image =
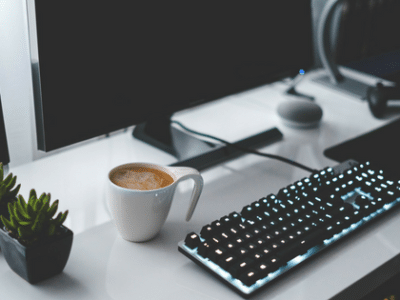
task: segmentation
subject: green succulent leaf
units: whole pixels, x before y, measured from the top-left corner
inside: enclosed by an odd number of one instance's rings
[[[11,172],[4,180],[4,172],[2,169],[2,174],[0,182],[0,202],[4,205],[15,200],[20,188],[20,184],[16,187],[15,188],[17,177],[18,176],[14,176]]]
[[[49,226],[48,235],[51,236],[55,234],[56,228],[55,224],[51,223]]]
[[[57,217],[57,225],[60,226],[65,221],[69,211],[67,209],[67,212],[66,210],[64,214],[61,214],[60,212],[59,217]]]
[[[36,199],[37,199],[36,191],[33,189],[31,189],[30,192],[29,197],[29,201],[31,198]]]
[[[34,203],[38,200],[34,197],[29,197],[27,205],[31,207],[32,207],[33,210],[33,207]]]
[[[39,198],[39,199],[42,203],[48,196],[47,197],[46,193],[42,193],[40,197]]]
[[[27,204],[25,200],[22,195],[19,195],[18,200],[20,203],[21,204],[22,204],[25,209],[27,206]]]
[[[42,204],[39,200],[36,200],[33,204],[33,206],[32,207],[34,212],[37,213],[39,211]]]
[[[10,191],[9,196],[11,198],[16,198],[17,195],[20,189],[21,185],[22,184],[18,184],[15,188],[14,190]]]
[[[62,214],[60,211],[57,216],[54,220],[55,222],[59,222],[62,216]]]
[[[21,227],[23,226],[19,227],[18,228],[18,233],[21,239],[27,239],[31,237],[32,235],[33,237],[34,232],[30,229],[26,227]]]
[[[28,205],[27,206],[27,212],[30,216],[34,216],[35,214],[35,213],[32,206]]]
[[[17,176],[14,176],[13,178],[12,174],[11,172],[7,178],[11,177],[11,178],[7,184],[6,182],[6,186],[8,190],[10,190],[15,186],[16,182]]]
[[[9,202],[7,206],[8,206],[8,211],[11,217],[12,214],[13,216],[13,211],[14,207],[13,203]]]
[[[2,222],[6,228],[6,229],[11,231],[14,232],[17,230],[16,226],[10,221],[5,218],[4,216],[0,216]]]
[[[22,226],[30,226],[32,223],[28,221],[22,221],[18,223]]]
[[[11,172],[3,181],[2,183],[6,186],[7,186],[12,182],[13,178],[13,174]]]
[[[44,214],[38,214],[33,224],[32,229],[33,232],[38,233],[42,230],[44,226],[45,216]]]
[[[49,200],[50,199],[45,199],[42,206],[40,210],[43,214],[47,214],[48,211],[50,207]]]
[[[26,211],[23,205],[20,201],[21,200],[17,200],[16,204],[15,205],[16,209],[20,212],[22,213],[23,210],[25,212]]]
[[[13,210],[13,215],[15,218],[19,223],[24,222],[30,221],[30,219],[25,217],[21,211],[19,206],[18,203],[15,203]]]
[[[32,218],[30,214],[29,214],[26,206],[21,202],[21,198],[19,198],[16,204],[18,212],[19,212],[22,217],[26,220],[31,220]]]
[[[58,208],[58,206],[59,200],[56,200],[48,210],[47,214],[47,218],[52,219],[55,214]]]
[[[11,215],[9,220],[12,227],[16,229],[14,230],[17,230],[17,221],[16,221],[14,216],[12,215]]]

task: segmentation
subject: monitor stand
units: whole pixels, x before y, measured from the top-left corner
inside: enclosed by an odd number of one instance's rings
[[[304,79],[304,76],[305,72],[302,68],[299,73],[295,76],[292,79],[288,88],[286,89],[285,94],[290,95],[301,98],[307,99],[311,101],[315,101],[315,97],[301,93],[299,93],[296,89],[297,84],[302,80]]]
[[[232,147],[223,145],[218,145],[204,141],[195,137],[194,135],[187,133],[178,129],[171,124],[171,115],[156,118],[150,121],[138,125],[134,128],[133,135],[136,138],[162,150],[176,157],[178,161],[170,166],[186,166],[195,168],[200,171],[217,165],[237,157],[243,154],[243,152]],[[254,149],[260,147],[273,143],[282,139],[283,135],[276,127],[239,141],[232,144],[242,147]]]
[[[325,5],[321,14],[318,26],[318,36],[317,41],[318,51],[323,67],[327,71],[327,75],[315,79],[316,82],[347,93],[356,98],[365,99],[369,85],[355,79],[347,77],[340,73],[339,69],[333,57],[330,44],[330,34],[331,32],[330,27],[334,12],[338,6],[344,2],[344,0],[328,0]]]

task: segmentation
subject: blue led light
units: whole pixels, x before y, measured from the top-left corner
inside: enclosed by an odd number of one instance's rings
[[[305,73],[304,69],[300,69],[299,72],[300,75],[304,75]]]

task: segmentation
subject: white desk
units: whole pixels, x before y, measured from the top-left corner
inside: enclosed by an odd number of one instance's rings
[[[138,244],[128,242],[120,238],[111,221],[105,205],[104,192],[108,170],[125,162],[142,161],[170,164],[176,159],[133,139],[130,131],[91,142],[58,154],[11,169],[22,185],[21,194],[27,196],[33,186],[38,193],[51,192],[53,200],[60,199],[60,211],[69,209],[70,213],[65,225],[73,230],[75,235],[70,258],[63,273],[36,285],[30,285],[11,271],[0,252],[0,298],[17,300],[34,299],[94,299],[98,300],[151,299],[242,299],[239,296],[177,251],[177,243],[191,231],[199,232],[202,226],[270,193],[276,193],[278,189],[310,174],[280,162],[250,155],[246,155],[228,163],[203,172],[205,187],[191,222],[185,223],[184,218],[188,203],[190,182],[182,183],[176,194],[169,216],[159,236],[150,242]],[[261,150],[282,155],[317,169],[336,164],[323,156],[323,149],[388,122],[372,118],[366,103],[337,92],[333,92],[307,80],[298,85],[298,91],[314,95],[324,111],[323,122],[319,128],[307,130],[292,129],[282,125],[275,113],[277,104],[284,99],[281,93],[285,87],[282,83],[273,84],[179,113],[175,117],[190,127],[233,141],[275,126],[283,132],[285,139]],[[388,218],[379,222],[319,256],[311,262],[301,267],[252,298],[273,300],[294,299],[328,299],[333,296],[400,252],[400,216],[393,214]]]

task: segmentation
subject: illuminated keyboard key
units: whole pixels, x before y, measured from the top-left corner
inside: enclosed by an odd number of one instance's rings
[[[188,234],[185,240],[185,245],[190,248],[193,249],[197,247],[200,243],[200,239],[198,235],[195,233],[193,232]]]

